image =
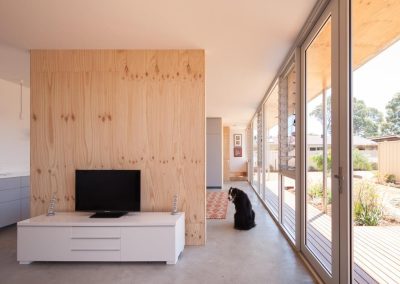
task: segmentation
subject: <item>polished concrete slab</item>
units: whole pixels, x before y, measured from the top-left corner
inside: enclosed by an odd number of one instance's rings
[[[223,185],[225,191],[232,185],[241,188],[248,193],[256,213],[256,227],[249,231],[238,231],[233,229],[233,222],[234,206],[230,203],[226,220],[207,220],[207,245],[200,247],[186,247],[182,257],[176,265],[167,265],[163,263],[34,263],[30,265],[19,265],[16,260],[16,225],[0,229],[0,283],[87,283],[221,283],[314,283],[313,279],[303,263],[290,246],[252,190],[246,182],[234,182]]]

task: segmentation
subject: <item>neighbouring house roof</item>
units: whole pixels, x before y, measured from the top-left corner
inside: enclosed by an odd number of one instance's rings
[[[353,136],[353,145],[356,146],[377,146],[377,143],[369,139],[359,136]],[[313,135],[308,135],[307,138],[307,144],[310,145],[320,145],[322,144],[322,140],[321,136]],[[327,138],[327,144],[330,145],[331,143],[331,139],[330,134]]]
[[[353,145],[356,146],[377,146],[378,144],[370,139],[365,138],[360,136],[353,136]],[[308,135],[307,138],[307,144],[310,146],[317,146],[322,145],[322,137],[318,135]],[[267,142],[269,142],[272,144],[278,144],[278,137],[267,138]],[[331,143],[331,139],[330,134],[327,139],[328,145],[332,144]],[[290,144],[294,144],[294,140],[292,139]]]
[[[398,135],[387,135],[389,136],[374,137],[370,139],[372,140],[379,143],[379,142],[390,141],[396,141],[400,140],[400,136]]]
[[[353,145],[358,146],[374,146],[378,144],[374,141],[370,139],[365,138],[360,136],[353,136]]]

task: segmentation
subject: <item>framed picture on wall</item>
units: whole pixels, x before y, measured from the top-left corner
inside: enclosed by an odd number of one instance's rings
[[[234,157],[242,157],[242,147],[240,146],[236,147],[234,147]]]
[[[233,137],[234,147],[242,147],[242,134],[234,134]]]

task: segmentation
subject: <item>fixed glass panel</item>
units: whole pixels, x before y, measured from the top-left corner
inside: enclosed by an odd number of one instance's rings
[[[252,149],[252,138],[253,134],[252,129],[252,123],[250,127],[246,129],[246,154],[248,158],[248,162],[247,167],[248,171],[247,176],[248,174],[248,181],[252,184],[253,184],[252,179],[253,175],[252,162],[252,154],[253,156]]]
[[[325,269],[328,273],[332,273],[332,225],[331,202],[331,122],[331,72],[332,50],[331,17],[329,17],[321,27],[311,42],[305,50],[305,76],[306,108],[306,188],[305,217],[306,222],[305,227],[305,245]]]
[[[279,89],[276,84],[264,105],[265,120],[264,131],[265,147],[264,152],[265,174],[265,202],[274,215],[278,216],[279,208],[279,156],[278,141],[279,127],[278,123],[279,99]]]
[[[353,230],[353,283],[400,283],[400,39],[400,22],[399,17],[400,1],[368,1],[352,0],[352,7],[352,93],[352,163],[353,167],[352,180]]]
[[[252,146],[252,163],[253,173],[252,184],[254,188],[255,188],[257,192],[259,189],[259,177],[258,156],[258,123],[257,114],[253,120],[252,129],[253,133],[252,138],[253,139]]]
[[[282,223],[285,228],[294,241],[295,238],[295,215],[296,208],[295,197],[296,193],[295,182],[296,170],[295,166],[296,156],[296,112],[296,74],[295,69],[293,66],[280,85],[280,93],[279,97],[280,103],[280,132],[279,136],[280,158],[280,164],[282,195]]]
[[[262,140],[263,134],[263,115],[261,111],[258,114],[258,155],[259,179],[259,183],[258,192],[261,196],[263,193],[264,184],[263,171],[263,162],[264,164],[263,157],[263,138]]]
[[[289,234],[291,238],[295,240],[295,234],[296,230],[295,221],[296,220],[295,215],[296,215],[295,208],[295,196],[296,190],[295,183],[295,179],[286,176],[282,176],[282,192],[283,196],[282,209],[282,223],[286,230]]]

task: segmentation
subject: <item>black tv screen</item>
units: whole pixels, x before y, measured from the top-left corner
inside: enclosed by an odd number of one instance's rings
[[[93,211],[97,212],[116,211],[120,212],[135,211],[140,211],[140,170],[76,170],[75,191],[75,207],[76,211]]]

